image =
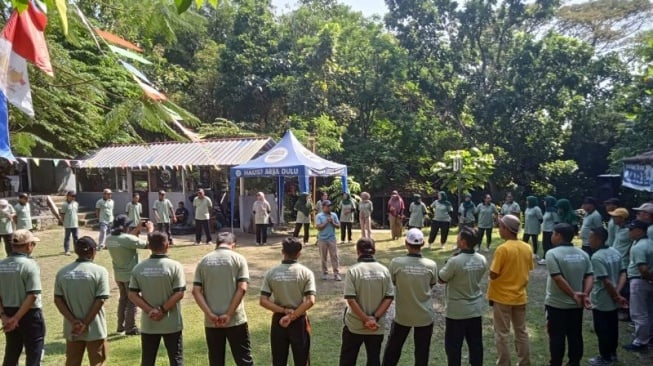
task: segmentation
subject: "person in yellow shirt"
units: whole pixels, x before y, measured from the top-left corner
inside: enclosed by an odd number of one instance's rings
[[[517,235],[520,231],[521,223],[518,217],[511,215],[505,215],[499,221],[499,227],[500,237],[507,241],[497,248],[490,269],[490,278],[487,297],[493,309],[495,340],[497,350],[497,366],[509,366],[511,358],[508,342],[510,335],[510,327],[512,322],[515,332],[515,347],[518,354],[518,366],[530,366],[529,338],[526,329],[527,286],[529,281],[530,272],[534,266],[532,258],[532,248],[524,242],[517,239]]]

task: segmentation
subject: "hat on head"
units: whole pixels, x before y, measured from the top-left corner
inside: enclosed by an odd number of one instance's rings
[[[613,197],[608,199],[603,202],[605,204],[619,205],[620,204],[620,200],[617,198]]]
[[[107,189],[109,188],[103,190],[103,194],[112,194],[112,193],[111,189]]]
[[[648,203],[643,203],[643,204],[636,208],[633,208],[633,210],[638,211],[642,211],[646,212],[650,214],[653,214],[653,203],[650,203],[646,202]]]
[[[322,204],[323,208],[325,206],[332,206],[332,202],[329,200],[324,200],[323,202],[322,200]]]
[[[597,199],[594,197],[588,196],[590,197],[586,197],[583,201],[583,204],[590,204],[596,206],[597,206]]]
[[[619,208],[607,213],[611,216],[617,217],[621,217],[625,219],[627,219],[630,215],[627,209],[623,208]]]
[[[74,191],[68,191],[67,194],[67,196],[76,196],[76,192]]]
[[[157,193],[159,193],[159,195],[165,195],[166,193],[166,191],[165,190],[161,190]]]
[[[423,233],[420,229],[416,228],[411,228],[407,233],[406,238],[405,240],[407,244],[412,245],[418,246],[424,244],[424,237]]]
[[[520,232],[521,223],[519,218],[513,215],[505,215],[500,219],[500,223],[504,226],[511,232],[516,234]]]
[[[129,227],[129,226],[132,222],[132,221],[127,215],[123,214],[120,214],[115,217],[113,224],[113,228],[116,229],[121,227],[124,228]]]
[[[75,251],[77,252],[81,251],[82,252],[89,252],[93,250],[97,250],[97,244],[94,239],[88,236],[85,236],[80,238],[74,243]]]
[[[4,207],[8,206],[8,201],[5,199],[0,199],[0,207]]]
[[[639,220],[633,220],[628,226],[629,229],[631,230],[636,229],[640,229],[645,231],[648,229],[649,223]]]
[[[26,229],[15,230],[12,241],[12,245],[23,245],[28,244],[34,242],[39,242],[40,240],[39,238],[33,235],[33,233]]]

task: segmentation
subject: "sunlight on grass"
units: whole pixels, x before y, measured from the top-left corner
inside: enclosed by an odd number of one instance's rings
[[[326,366],[337,364],[342,326],[342,317],[345,306],[342,296],[343,282],[320,281],[320,262],[316,245],[308,245],[303,251],[300,261],[316,272],[318,295],[316,305],[309,313],[313,333],[311,353],[313,365]],[[262,278],[266,270],[280,262],[280,236],[273,238],[272,245],[263,247],[254,246],[252,235],[239,235],[239,246],[237,250],[248,259],[251,277],[250,288],[245,300],[255,362],[260,365],[271,364],[269,344],[270,313],[257,305]],[[34,252],[42,271],[44,312],[47,325],[46,353],[43,365],[62,365],[65,359],[65,343],[62,337],[62,320],[53,303],[53,281],[57,270],[74,259],[62,255],[61,231],[48,231],[38,233],[42,240]],[[182,304],[184,323],[184,353],[186,365],[207,365],[202,312],[194,303],[190,292],[195,265],[201,257],[214,249],[208,246],[192,246],[191,236],[176,239],[169,255],[184,264],[188,289]],[[544,320],[544,293],[547,274],[543,266],[538,266],[532,273],[529,288],[528,327],[531,338],[532,365],[546,364],[548,359],[548,348]],[[140,339],[136,337],[127,337],[115,334],[116,325],[117,289],[112,281],[111,297],[106,304],[110,344],[109,349],[109,365],[139,364],[140,360]],[[437,286],[434,292],[437,314],[431,348],[431,359],[434,365],[446,363],[444,349],[444,322],[442,298],[444,291],[443,286]],[[393,257],[403,255],[405,251],[401,241],[390,241],[388,232],[374,232],[377,243],[377,259],[386,266]],[[494,365],[495,355],[491,313],[489,309],[483,319],[485,356],[484,365]],[[591,314],[587,311],[584,324],[585,359],[597,355],[597,340],[591,329]],[[444,250],[425,249],[424,255],[435,260],[440,268],[453,249],[455,238],[452,234]],[[345,273],[347,267],[356,262],[355,246],[351,245],[339,246],[341,273]],[[620,352],[619,358],[623,364],[652,364],[650,356]],[[402,365],[412,364],[413,341],[409,336],[400,361]],[[630,342],[631,329],[625,323],[621,323],[621,343]],[[110,260],[108,252],[100,252],[96,262],[110,269]],[[159,364],[167,364],[167,357],[162,343],[158,357]],[[359,364],[364,364],[364,347],[359,356]],[[493,247],[501,242],[496,232]],[[234,365],[228,351],[227,365]],[[0,337],[0,349],[4,349],[4,337]],[[144,251],[141,258],[147,256],[150,252]],[[95,237],[97,233],[84,232],[91,235]],[[466,351],[464,347],[463,352],[465,364]]]

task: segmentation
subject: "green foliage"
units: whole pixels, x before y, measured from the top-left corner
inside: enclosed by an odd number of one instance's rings
[[[557,160],[555,161],[547,162],[540,164],[539,169],[540,173],[544,180],[532,181],[530,185],[534,194],[538,196],[543,196],[549,194],[556,194],[556,188],[558,184],[568,179],[577,172],[579,168],[576,162],[572,160]]]
[[[330,201],[331,200],[335,207],[339,206],[339,205],[342,200],[343,190],[342,181],[339,177],[335,177],[330,185],[326,186],[319,187],[319,192],[327,192]],[[349,175],[347,179],[348,192],[353,200],[357,202],[360,201],[361,186],[359,182],[358,183],[353,175]]]
[[[470,193],[472,190],[484,187],[488,179],[494,173],[495,157],[490,153],[483,153],[478,147],[467,150],[445,151],[443,160],[434,164],[433,169],[434,173],[441,179],[441,188],[454,194],[460,188],[463,193]]]
[[[235,123],[225,119],[219,118],[210,124],[203,124],[198,131],[201,137],[205,139],[230,138],[233,137],[253,137],[257,134],[242,129],[242,127]]]

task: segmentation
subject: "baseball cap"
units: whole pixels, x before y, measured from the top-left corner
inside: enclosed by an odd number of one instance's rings
[[[603,202],[605,204],[609,204],[618,205],[620,204],[620,200],[617,198],[613,197],[608,199]]]
[[[621,217],[625,219],[627,219],[630,215],[627,209],[623,208],[619,208],[607,213],[611,216]]]
[[[120,227],[125,228],[129,226],[132,222],[127,215],[124,214],[120,214],[115,217],[113,224],[113,228],[118,228]]]
[[[642,211],[646,212],[650,214],[653,214],[653,204],[646,202],[648,203],[643,203],[643,204],[636,208],[633,208],[633,210],[638,211]]]
[[[519,233],[521,225],[520,219],[517,217],[513,215],[505,215],[500,219],[500,223],[505,226],[508,230],[514,233]]]
[[[112,194],[112,193],[111,189],[107,189],[109,188],[103,190],[103,194]]]
[[[157,193],[159,193],[159,195],[165,195],[166,193],[166,191],[165,190],[161,190]]]
[[[640,229],[645,231],[648,229],[649,223],[639,220],[633,220],[628,226],[629,229],[631,230],[636,229]]]
[[[324,200],[322,203],[323,208],[325,206],[332,206],[332,202],[329,200]]]
[[[4,207],[8,206],[8,201],[5,199],[0,199],[0,207]]]
[[[12,241],[13,246],[14,245],[23,245],[28,244],[34,242],[39,242],[40,240],[39,238],[33,235],[33,233],[26,229],[15,230]]]
[[[407,244],[412,245],[418,246],[424,244],[424,236],[421,230],[417,228],[411,228],[407,233],[406,238],[405,240]]]
[[[96,250],[97,249],[97,245],[94,239],[88,236],[85,236],[80,238],[74,243],[75,251],[77,252],[81,251],[82,252],[88,252],[92,250]]]

